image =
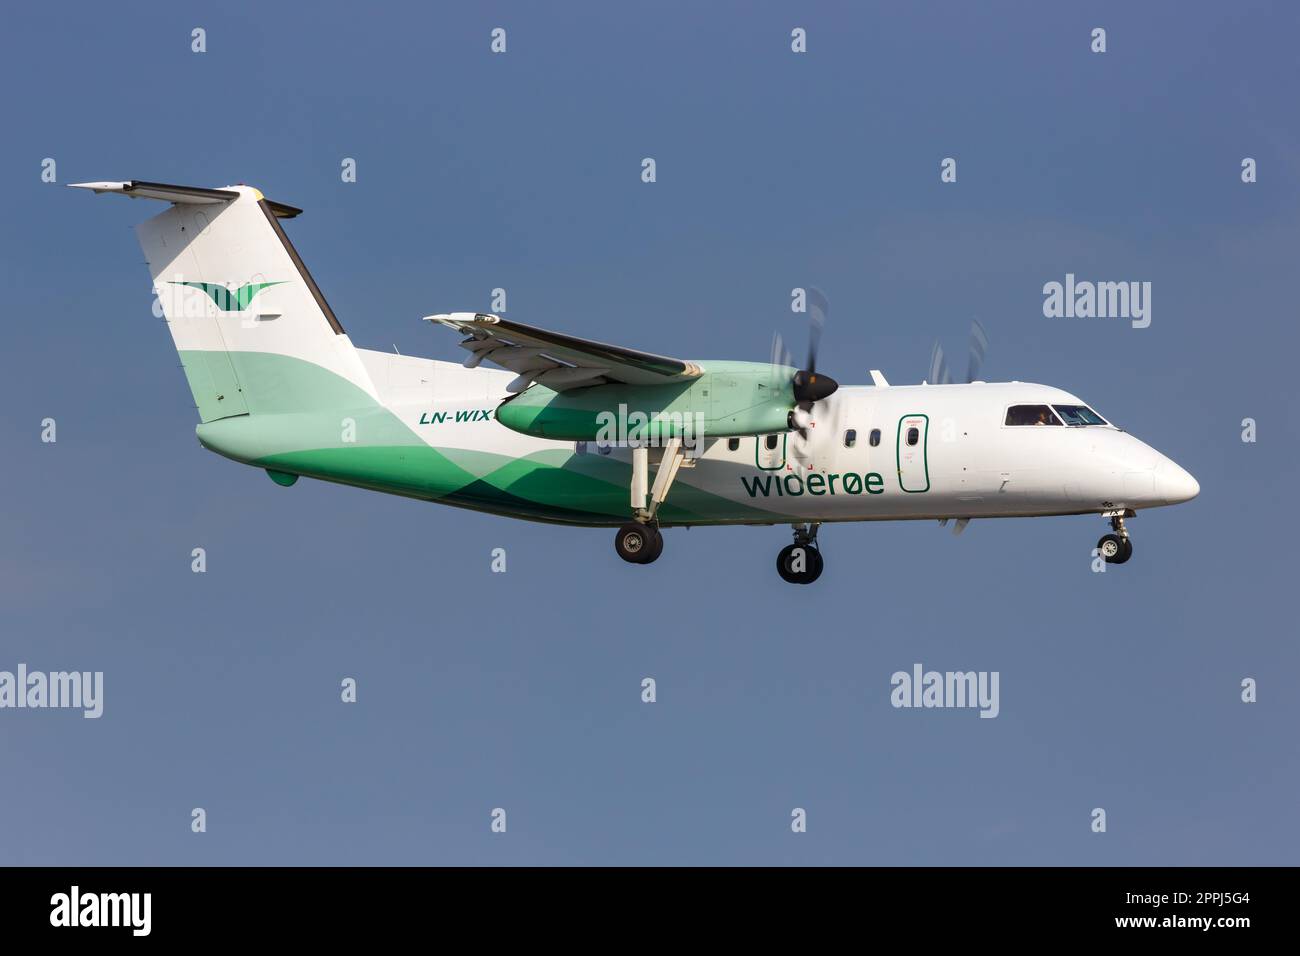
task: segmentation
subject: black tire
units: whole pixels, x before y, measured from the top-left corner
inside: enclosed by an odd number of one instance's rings
[[[803,583],[810,584],[816,581],[821,575],[824,568],[824,561],[818,548],[812,546],[809,550],[809,566],[807,575]]]
[[[618,531],[615,538],[615,550],[622,559],[630,563],[645,563],[647,554],[654,553],[653,544],[658,532],[642,524],[634,522],[622,526]]]
[[[659,558],[663,551],[664,543],[662,534],[658,528],[650,528],[653,534],[649,548],[644,553],[639,563],[646,564],[652,563]]]
[[[799,583],[789,566],[795,545],[791,544],[781,549],[778,553],[776,560],[776,565],[779,576],[785,581],[792,584]]]
[[[1097,550],[1107,563],[1114,564],[1123,564],[1132,556],[1133,548],[1131,539],[1115,534],[1106,534],[1097,542]]]
[[[824,562],[817,548],[810,545],[791,544],[782,549],[777,555],[777,570],[781,578],[788,583],[797,584],[809,584],[818,579],[824,567]],[[804,570],[796,570],[794,566],[796,562],[796,551],[802,550]]]

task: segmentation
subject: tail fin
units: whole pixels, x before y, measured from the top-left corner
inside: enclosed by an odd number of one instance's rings
[[[356,405],[356,388],[375,399],[374,387],[344,330],[283,230],[279,220],[298,215],[302,210],[266,200],[258,190],[243,185],[212,189],[133,181],[74,184],[80,188],[172,202],[172,208],[138,225],[136,231],[150,269],[155,289],[203,423],[246,414],[315,410],[328,405]]]

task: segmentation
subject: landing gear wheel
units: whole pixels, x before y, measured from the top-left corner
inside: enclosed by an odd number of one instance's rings
[[[648,564],[652,563],[659,558],[663,551],[664,543],[662,535],[658,528],[650,528],[653,533],[650,549],[646,551],[640,563],[644,564]]]
[[[1116,534],[1106,534],[1098,541],[1097,550],[1107,563],[1114,564],[1123,564],[1131,558],[1133,551],[1133,546],[1130,538]]]
[[[616,534],[615,547],[619,556],[630,563],[647,564],[658,558],[662,552],[663,546],[662,536],[657,529],[637,522],[623,525]]]
[[[823,570],[824,562],[819,550],[812,545],[795,543],[787,546],[778,553],[777,560],[778,573],[784,581],[794,584],[810,584],[817,580]]]

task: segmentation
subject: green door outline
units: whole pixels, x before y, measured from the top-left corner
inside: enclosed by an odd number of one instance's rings
[[[906,493],[924,493],[930,489],[930,481],[928,471],[928,416],[920,412],[901,416],[898,423],[896,438],[896,470],[901,490]],[[901,453],[904,443],[903,427],[906,419],[924,419],[924,426],[921,430],[920,450],[926,485],[922,488],[908,488],[904,483],[901,465]]]
[[[761,459],[762,444],[766,439],[767,435],[760,435],[755,437],[755,464],[758,469],[764,471],[779,470],[785,466],[786,452],[786,444],[788,437],[788,433],[783,433],[781,436],[780,460],[774,466],[763,466]]]

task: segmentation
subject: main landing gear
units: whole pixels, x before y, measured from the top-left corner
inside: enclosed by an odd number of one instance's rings
[[[664,444],[655,473],[654,485],[649,487],[649,449],[645,446],[632,448],[631,504],[634,520],[619,529],[615,538],[615,548],[620,557],[629,563],[648,564],[656,560],[663,552],[663,540],[656,518],[658,509],[665,499],[680,468],[694,467],[694,459],[688,457],[680,438],[670,438]]]
[[[1124,517],[1135,515],[1132,511],[1102,513],[1104,518],[1109,516],[1113,533],[1104,535],[1098,542],[1096,548],[1098,552],[1108,564],[1123,564],[1131,558],[1133,551],[1133,542],[1124,524]]]
[[[778,573],[784,581],[794,584],[812,584],[821,574],[825,563],[816,544],[816,538],[819,524],[811,523],[806,525],[793,525],[794,543],[780,550],[777,557],[777,567]]]
[[[663,551],[663,536],[657,527],[637,522],[632,522],[620,528],[615,539],[615,548],[620,557],[629,563],[648,564],[656,560]]]

